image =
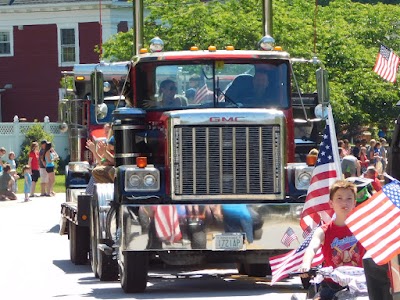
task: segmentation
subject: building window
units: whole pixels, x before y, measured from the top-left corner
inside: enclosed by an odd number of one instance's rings
[[[77,28],[59,28],[59,60],[60,66],[70,66],[78,62],[78,45]]]
[[[4,30],[0,29],[0,56],[12,56],[13,54],[13,40],[12,31],[10,30]]]

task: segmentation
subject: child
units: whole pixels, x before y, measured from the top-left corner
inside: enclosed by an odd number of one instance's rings
[[[31,169],[28,164],[23,167],[24,180],[24,184],[25,202],[31,201],[29,197],[31,189],[32,183]]]
[[[324,256],[324,267],[332,266],[334,268],[341,266],[350,266],[363,267],[362,263],[362,259],[365,253],[365,250],[345,224],[346,218],[355,207],[356,203],[356,197],[357,189],[354,184],[345,180],[338,180],[332,186],[330,190],[330,197],[329,204],[334,211],[336,216],[331,222],[316,229],[309,245],[304,255],[302,265],[299,271],[304,273],[300,276],[306,278],[310,269],[313,258],[320,247],[322,247],[322,252]],[[343,288],[328,277],[320,285],[319,290],[314,299],[327,300],[331,300],[336,292]]]
[[[9,164],[5,164],[3,167],[3,171],[0,175],[0,200],[5,200],[7,199],[12,200],[16,200],[17,198],[16,194],[15,193],[11,191],[10,187],[12,183],[12,179],[10,173],[11,168]]]

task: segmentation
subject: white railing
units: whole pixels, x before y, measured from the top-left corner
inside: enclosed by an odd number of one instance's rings
[[[7,154],[2,158],[7,160],[9,151],[14,151],[18,160],[21,150],[21,146],[25,139],[25,133],[31,126],[36,124],[40,124],[45,131],[53,136],[53,140],[52,142],[56,151],[62,159],[66,159],[69,154],[68,147],[68,133],[61,133],[59,129],[60,123],[50,122],[49,117],[46,116],[42,122],[23,122],[16,115],[14,118],[14,122],[0,122],[0,147],[6,148]]]

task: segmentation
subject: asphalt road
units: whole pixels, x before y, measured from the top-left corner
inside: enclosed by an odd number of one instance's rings
[[[301,287],[299,278],[293,278],[271,286],[268,278],[248,278],[244,276],[239,276],[233,266],[229,265],[220,266],[214,269],[198,270],[194,272],[185,272],[174,269],[160,267],[157,271],[151,272],[147,290],[142,294],[124,294],[118,282],[101,282],[93,276],[89,265],[75,266],[69,260],[69,244],[67,236],[59,236],[60,205],[65,199],[65,194],[59,194],[55,197],[47,198],[34,198],[29,202],[23,202],[23,196],[19,194],[19,199],[15,201],[0,201],[0,298],[5,300],[22,299],[39,299],[43,300],[54,299],[180,299],[203,299],[207,298],[218,299],[229,299],[233,297],[237,299],[291,299],[293,294],[297,295],[299,300],[305,299],[305,294]]]

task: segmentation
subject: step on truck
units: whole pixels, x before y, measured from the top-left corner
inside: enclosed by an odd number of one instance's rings
[[[203,50],[196,47],[182,51],[163,51],[163,40],[157,37],[151,41],[148,49],[144,47],[141,34],[142,14],[142,0],[135,3],[136,28],[135,55],[131,62],[92,64],[87,97],[96,120],[111,113],[112,124],[115,140],[115,179],[113,183],[95,184],[93,194],[89,195],[71,185],[67,186],[67,198],[77,198],[77,217],[71,218],[62,213],[66,224],[70,224],[71,256],[73,251],[90,260],[94,274],[102,280],[120,280],[122,289],[127,293],[142,292],[146,289],[149,271],[157,261],[176,266],[205,266],[212,263],[236,263],[240,274],[263,276],[270,274],[269,258],[298,246],[295,242],[287,246],[282,243],[283,236],[293,230],[301,244],[302,236],[299,220],[313,169],[313,163],[306,164],[306,155],[311,148],[318,147],[329,100],[327,74],[318,58],[294,58],[277,46],[267,30],[255,50],[235,50],[232,45],[220,50],[213,46]],[[70,162],[67,178],[85,177],[81,173],[74,173],[74,167],[90,172],[91,166],[83,159]],[[110,106],[105,93],[112,83],[120,93],[119,101]],[[80,228],[80,213],[79,198],[89,202],[89,211],[85,211],[86,229]],[[301,74],[314,75],[315,86],[309,91],[301,78]],[[117,65],[126,72],[118,77],[107,72]],[[78,246],[81,240],[86,246]],[[193,78],[199,83],[196,87]]]

